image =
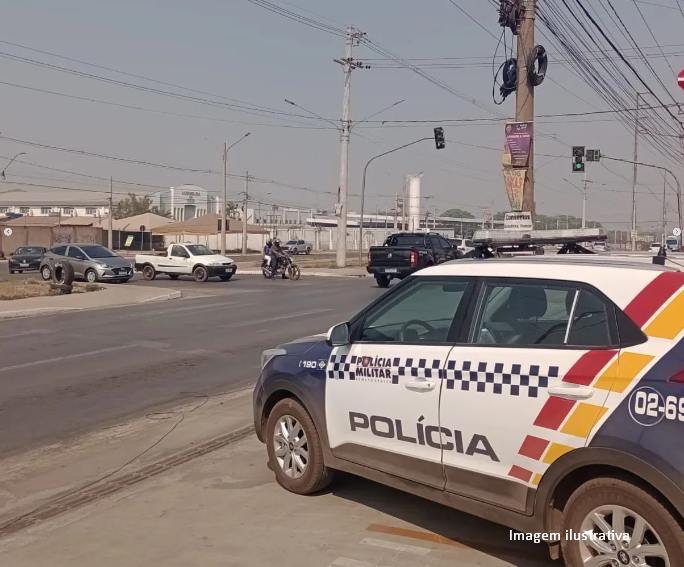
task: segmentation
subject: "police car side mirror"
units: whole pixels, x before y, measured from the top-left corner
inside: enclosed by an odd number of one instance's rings
[[[327,334],[326,341],[329,346],[347,346],[350,342],[350,329],[349,324],[345,322],[331,327]]]

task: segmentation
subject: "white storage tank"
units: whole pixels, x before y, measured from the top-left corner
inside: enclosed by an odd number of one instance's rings
[[[416,231],[420,230],[421,206],[421,174],[409,176],[408,222],[409,231]]]

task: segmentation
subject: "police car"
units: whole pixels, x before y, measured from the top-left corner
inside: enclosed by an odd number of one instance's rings
[[[301,339],[263,353],[261,374],[253,394],[256,435],[267,447],[270,465],[279,483],[290,492],[309,495],[330,483],[335,469],[350,472],[526,532],[549,534],[552,557],[563,556],[566,566],[620,566],[683,567],[684,555],[684,274],[673,268],[595,256],[545,257],[456,261],[425,269],[396,285],[347,323],[334,326],[326,335]]]

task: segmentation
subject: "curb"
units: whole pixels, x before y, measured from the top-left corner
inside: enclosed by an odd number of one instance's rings
[[[125,307],[159,301],[179,299],[183,297],[183,292],[176,290],[168,293],[143,300],[126,303],[119,303],[110,305],[106,305],[86,307],[52,307],[36,308],[13,311],[0,312],[0,320],[52,315],[63,312],[84,311]]]
[[[302,271],[302,276],[326,277],[335,278],[364,278],[369,276],[366,274],[338,274],[323,272],[306,272]],[[240,270],[236,273],[247,275],[262,275],[261,270]]]

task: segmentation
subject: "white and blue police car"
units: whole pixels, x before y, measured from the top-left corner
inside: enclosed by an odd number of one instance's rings
[[[563,556],[567,566],[683,567],[684,559],[684,274],[672,268],[601,257],[556,257],[491,260],[461,260],[425,269],[399,283],[345,324],[335,325],[327,334],[296,341],[262,353],[262,371],[254,392],[254,418],[257,437],[266,444],[270,463],[278,482],[289,491],[306,495],[323,489],[331,480],[335,470],[347,471],[523,531],[550,534],[552,557]]]

